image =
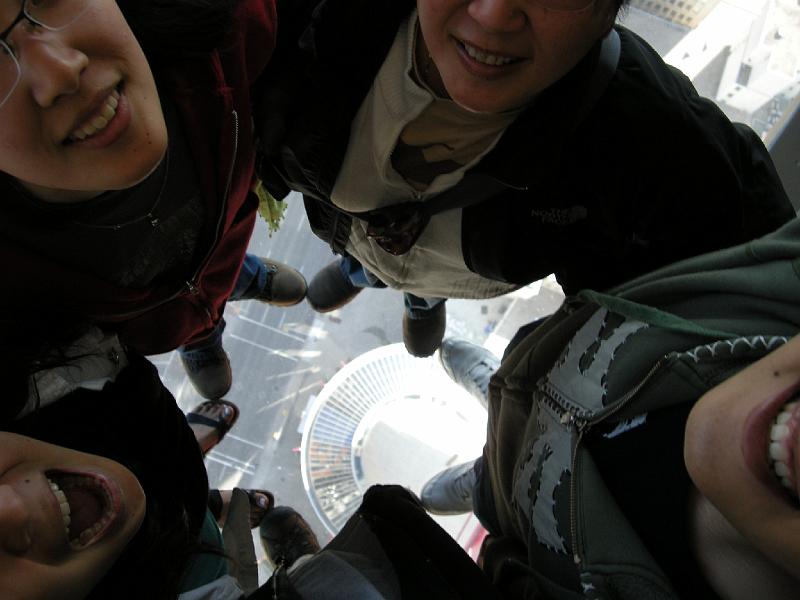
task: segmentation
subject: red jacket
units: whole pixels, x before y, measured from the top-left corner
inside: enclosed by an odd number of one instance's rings
[[[203,239],[214,240],[201,249],[203,257],[190,281],[174,281],[140,289],[122,287],[39,256],[0,236],[4,303],[27,303],[43,310],[54,305],[116,330],[124,342],[145,354],[165,352],[208,334],[219,321],[240,269],[254,225],[258,203],[251,189],[254,175],[255,149],[251,113],[251,86],[264,68],[274,49],[276,20],[275,0],[243,0],[236,11],[231,32],[217,50],[205,60],[183,60],[163,71],[161,93],[170,93],[178,108],[196,166],[207,216]]]

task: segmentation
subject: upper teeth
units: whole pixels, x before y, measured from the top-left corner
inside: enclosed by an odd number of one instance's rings
[[[83,125],[71,134],[70,138],[74,140],[82,140],[97,133],[105,128],[115,115],[118,105],[120,96],[118,91],[114,90],[108,97],[99,114]]]
[[[503,66],[513,61],[513,58],[498,56],[484,52],[463,42],[463,46],[470,57],[477,61],[488,65],[497,66]]]
[[[71,510],[65,494],[64,493],[57,484],[48,478],[47,480],[53,493],[59,502],[63,522],[67,537],[69,534],[69,527],[71,520]]]
[[[796,493],[793,470],[788,466],[792,458],[788,443],[788,439],[793,429],[790,424],[797,401],[785,405],[771,426],[770,433],[769,456],[772,461],[773,470],[780,480],[783,486]]]

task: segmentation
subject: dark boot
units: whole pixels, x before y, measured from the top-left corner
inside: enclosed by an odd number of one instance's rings
[[[298,512],[287,506],[277,506],[267,512],[259,527],[261,540],[268,559],[275,569],[278,565],[288,568],[301,556],[317,553],[320,549],[318,541],[310,526]]]
[[[361,292],[363,288],[354,286],[343,274],[339,266],[340,260],[336,260],[325,267],[314,276],[308,286],[307,299],[314,310],[324,313],[333,311],[347,304]]]
[[[428,312],[424,318],[411,318],[406,310],[403,317],[403,341],[408,352],[412,355],[418,357],[424,357],[431,356],[441,344],[446,325],[446,302],[441,302]]]

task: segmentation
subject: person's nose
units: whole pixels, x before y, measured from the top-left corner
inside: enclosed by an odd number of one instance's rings
[[[80,77],[89,62],[88,57],[82,52],[74,48],[62,38],[61,32],[52,32],[21,26],[14,33],[14,42],[19,51],[19,58],[22,77],[27,84],[37,104],[43,107],[49,107],[61,97],[76,92],[80,87]]]
[[[468,7],[468,13],[485,31],[493,33],[504,33],[517,31],[525,26],[527,19],[525,12],[521,9],[519,0],[470,0]]]
[[[0,485],[0,549],[13,554],[22,554],[30,548],[32,540],[31,535],[31,515],[23,498],[8,485]]]

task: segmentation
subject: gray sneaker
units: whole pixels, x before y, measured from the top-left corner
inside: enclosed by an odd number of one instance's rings
[[[439,350],[440,361],[448,376],[481,402],[484,406],[488,406],[488,387],[491,377],[500,365],[500,360],[487,349],[463,340],[448,338],[443,341]]]
[[[421,494],[422,504],[429,513],[441,515],[452,515],[465,513],[473,511],[472,495],[477,479],[474,469],[475,460],[442,470],[424,485]]]

